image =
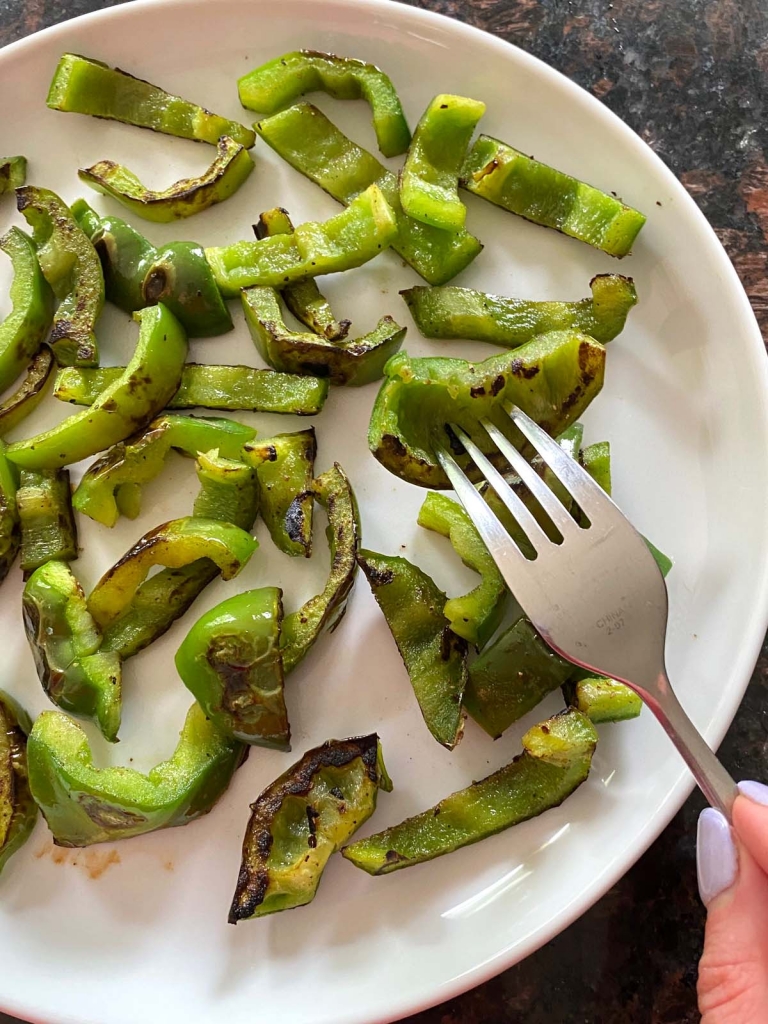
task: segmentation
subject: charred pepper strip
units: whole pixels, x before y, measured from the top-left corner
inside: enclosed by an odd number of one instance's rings
[[[407,216],[401,208],[397,174],[381,165],[378,160],[347,137],[315,107],[304,102],[255,124],[256,129],[265,142],[293,167],[318,185],[335,199],[346,205],[373,183],[378,185],[395,214],[398,230],[397,238],[392,242],[392,248],[430,284],[437,285],[446,283],[472,262],[482,249],[480,241],[466,231],[448,232],[426,225]]]
[[[205,254],[221,293],[226,297],[236,297],[241,289],[256,285],[279,287],[319,275],[344,271],[370,261],[397,238],[398,230],[395,214],[378,186],[374,184],[354,198],[345,210],[324,222],[307,222],[298,226],[291,235],[274,235],[255,241],[241,241],[225,247],[206,248]]]
[[[382,317],[374,331],[357,339],[333,342],[310,332],[293,332],[285,325],[276,289],[258,286],[244,289],[241,293],[242,304],[250,334],[262,358],[277,371],[326,377],[335,385],[362,386],[381,378],[386,361],[401,348],[406,332],[389,316]]]
[[[482,198],[538,224],[556,229],[619,258],[627,255],[646,219],[642,213],[623,204],[620,200],[532,158],[490,136],[480,135],[468,156],[461,174],[463,187]]]
[[[51,560],[75,560],[78,556],[77,528],[74,520],[69,472],[65,469],[37,472],[22,470],[16,499],[21,528],[21,567],[25,575]]]
[[[11,260],[13,276],[10,292],[12,310],[0,325],[0,391],[6,390],[22,373],[30,359],[36,355],[51,325],[53,316],[53,293],[43,274],[39,264],[35,246],[30,238],[15,226],[0,240],[0,248]]]
[[[194,503],[193,512],[195,516],[229,522],[247,531],[252,529],[259,509],[260,493],[255,471],[241,461],[224,457],[216,449],[199,455],[197,462],[197,475],[202,487]]]
[[[58,846],[83,847],[102,842],[112,842],[165,828],[184,825],[208,812],[227,788],[234,772],[247,754],[247,748],[222,734],[195,703],[188,713],[174,755],[145,775],[129,767],[95,768],[87,736],[78,725],[59,711],[44,712],[36,721],[28,741],[29,782],[32,794],[43,814]]]
[[[180,646],[175,661],[181,679],[195,697],[207,716],[222,732],[245,743],[290,751],[290,730],[284,696],[284,678],[282,656],[279,643],[283,615],[281,590],[273,586],[239,594],[220,603],[196,622]]]
[[[279,373],[273,370],[258,370],[251,367],[188,363],[183,367],[180,388],[167,404],[168,409],[186,409],[200,407],[217,410],[266,412],[307,416],[315,415],[321,411],[328,395],[329,383],[327,379]],[[66,368],[60,371],[56,379],[54,397],[73,404],[92,405],[103,390],[117,380],[124,371],[125,367],[103,367],[92,369]]]
[[[27,159],[23,156],[13,156],[9,157],[0,157],[0,195],[11,192],[25,184],[27,172]]]
[[[145,426],[166,404],[178,389],[187,352],[187,340],[184,330],[167,308],[159,304],[134,313],[134,318],[140,322],[140,334],[134,354],[121,376],[101,392],[92,407],[70,417],[49,431],[15,443],[8,448],[8,457],[23,468],[35,470],[52,469],[81,460],[126,438]]]
[[[205,172],[197,177],[180,179],[164,190],[154,191],[146,188],[135,174],[126,167],[109,160],[103,160],[78,172],[80,179],[97,191],[113,198],[143,219],[158,223],[166,223],[189,217],[229,198],[239,189],[253,170],[254,163],[247,149],[226,135],[218,140],[218,155]]]
[[[21,530],[16,498],[18,482],[17,470],[7,459],[5,455],[6,445],[0,440],[0,583],[7,576],[19,550],[21,539]]]
[[[69,53],[60,58],[49,89],[47,104],[50,108],[67,112],[74,112],[114,120],[178,137],[216,144],[221,136],[227,135],[248,149],[256,142],[254,133],[242,125],[219,116],[198,105],[166,92],[161,88],[94,59]]]
[[[604,274],[595,276],[590,283],[592,297],[574,302],[538,301],[509,298],[454,286],[435,288],[416,286],[400,292],[408,306],[418,328],[425,337],[434,338],[477,340],[513,348],[530,341],[534,336],[553,330],[577,329],[603,343],[611,341],[623,330],[629,310],[638,302],[633,279],[617,275]]]
[[[38,810],[29,790],[27,759],[27,738],[32,726],[29,716],[10,695],[0,690],[0,873],[14,853],[22,847],[29,837],[36,822]]]
[[[458,231],[464,228],[467,211],[458,194],[459,176],[475,127],[485,112],[486,106],[480,101],[456,95],[440,94],[431,101],[416,128],[401,175],[400,186],[400,197],[403,209],[408,216],[439,229]]]
[[[0,404],[0,438],[17,426],[36,409],[44,397],[54,377],[55,360],[51,351],[47,346],[43,346],[28,366],[26,376],[18,389]]]
[[[119,656],[113,652],[101,651],[102,634],[88,610],[84,591],[67,564],[62,561],[49,561],[38,568],[27,581],[22,600],[24,627],[42,686],[52,702],[67,712],[95,722],[107,740],[116,742],[121,718],[121,665]]]
[[[274,114],[309,92],[322,91],[337,99],[346,100],[365,99],[371,106],[375,133],[380,151],[388,158],[405,153],[412,138],[397,93],[389,77],[378,67],[359,60],[313,50],[301,50],[289,53],[268,62],[238,80],[239,101],[248,109],[265,114]]]
[[[311,551],[314,497],[313,490],[314,463],[317,449],[314,427],[303,431],[280,434],[268,439],[245,444],[242,450],[242,459],[255,470],[260,494],[260,513],[275,545],[288,555],[310,557]]]
[[[393,787],[385,769],[378,735],[371,735],[343,740],[331,740],[311,750],[262,792],[251,808],[251,815],[244,837],[242,860],[229,918],[231,923],[308,904],[314,897],[328,860],[374,812],[379,788],[388,793]]]
[[[523,753],[504,768],[441,801],[434,807],[381,832],[358,841],[342,850],[343,856],[370,874],[379,875],[438,857],[491,836],[560,804],[587,778],[598,736],[591,722],[577,711],[568,710],[530,729],[523,737]]]
[[[622,683],[603,677],[587,677],[565,683],[562,688],[567,705],[574,707],[596,724],[610,723],[628,720],[638,717],[642,709],[642,701],[634,692]]]

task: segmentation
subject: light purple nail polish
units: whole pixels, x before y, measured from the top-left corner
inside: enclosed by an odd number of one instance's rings
[[[723,814],[713,808],[707,808],[701,814],[698,821],[697,842],[697,869],[699,893],[704,906],[708,906],[713,899],[732,885],[736,879],[738,868],[738,859],[730,828]]]
[[[738,791],[747,798],[756,803],[768,806],[768,786],[755,781],[743,781],[738,784]]]

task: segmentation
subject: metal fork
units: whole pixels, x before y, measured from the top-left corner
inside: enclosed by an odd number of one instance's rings
[[[488,435],[560,533],[562,542],[552,541],[532,513],[482,451],[459,426],[449,425],[472,461],[512,515],[530,543],[536,558],[526,557],[441,441],[435,444],[435,455],[521,607],[548,645],[564,658],[592,672],[624,682],[649,706],[685,760],[707,800],[730,820],[736,789],[735,783],[692,723],[674,694],[666,672],[664,654],[668,609],[666,584],[645,542],[615,504],[582,467],[521,409],[510,407],[510,419],[568,491],[589,522],[581,525],[497,426],[488,420],[479,421]]]

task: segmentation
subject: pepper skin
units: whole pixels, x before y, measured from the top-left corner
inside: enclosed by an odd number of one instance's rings
[[[23,156],[13,156],[9,157],[0,157],[0,195],[11,192],[25,184],[27,172],[27,159]]]
[[[119,656],[113,652],[101,651],[102,635],[88,610],[83,589],[67,564],[62,561],[49,561],[38,568],[26,582],[22,600],[23,617],[26,634],[43,688],[53,703],[63,710],[96,723],[107,740],[116,742],[121,718],[121,665]]]
[[[476,258],[482,249],[480,241],[466,231],[448,232],[426,225],[407,216],[401,208],[397,174],[385,167],[374,157],[349,139],[315,107],[305,103],[299,104],[259,122],[254,126],[265,142],[293,167],[318,185],[335,199],[346,205],[373,183],[378,185],[395,214],[399,231],[391,247],[430,284],[439,285],[448,282]]]
[[[51,351],[47,346],[43,346],[28,366],[26,375],[18,389],[0,404],[0,437],[11,431],[35,410],[45,396],[54,378],[55,360]]]
[[[276,289],[264,287],[245,288],[241,293],[242,304],[250,334],[262,358],[274,369],[284,372],[326,377],[335,385],[362,386],[381,378],[387,360],[401,348],[406,332],[389,316],[383,317],[373,331],[355,340],[331,343],[325,338],[309,332],[293,332],[285,325]]]
[[[31,359],[36,355],[51,326],[53,315],[53,293],[40,268],[35,247],[31,239],[18,228],[12,227],[7,234],[0,239],[0,248],[11,260],[13,276],[10,292],[12,310],[0,325],[0,391],[5,391],[22,373]]]
[[[463,187],[482,198],[538,224],[556,229],[619,258],[627,255],[646,219],[642,213],[624,204],[618,199],[536,160],[489,136],[481,135],[474,144],[468,156],[461,174]]]
[[[419,330],[425,337],[484,341],[511,349],[529,341],[535,336],[553,330],[576,329],[605,344],[613,339],[623,330],[629,310],[638,302],[633,279],[615,275],[602,274],[594,277],[590,283],[593,297],[574,302],[538,301],[509,298],[454,286],[435,288],[416,286],[400,292],[408,306]]]
[[[340,272],[365,264],[385,249],[397,238],[398,228],[394,212],[377,185],[373,184],[354,198],[345,210],[324,222],[307,222],[298,226],[291,235],[281,234],[254,241],[241,241],[225,247],[206,248],[205,254],[222,295],[228,298],[236,297],[241,289],[257,285],[279,287],[319,275]]]
[[[33,186],[24,186],[16,190],[17,207],[32,228],[40,269],[59,300],[59,305],[53,317],[52,328],[48,341],[60,365],[96,366],[99,361],[98,347],[94,327],[104,305],[104,278],[98,257],[89,239],[78,225],[66,204],[50,190]]]
[[[624,684],[604,677],[587,677],[579,680],[573,680],[563,685],[563,693],[568,705],[574,707],[589,718],[595,724],[611,723],[634,719],[642,712],[642,700],[637,694]]]
[[[17,555],[21,542],[21,530],[16,498],[18,482],[18,476],[14,466],[8,462],[5,454],[6,448],[4,442],[0,441],[0,583],[5,579]]]
[[[255,470],[260,493],[260,513],[274,543],[281,551],[293,556],[310,557],[311,553],[314,497],[312,488],[314,464],[317,448],[314,427],[300,432],[279,434],[271,438],[245,444],[242,450],[242,459]]]
[[[91,407],[66,419],[49,431],[15,443],[8,447],[8,457],[22,468],[35,470],[54,469],[86,458],[130,436],[145,426],[162,409],[178,389],[188,348],[185,332],[174,316],[161,304],[136,312],[133,317],[140,322],[140,334],[134,354],[121,376],[102,392]]]
[[[112,197],[141,218],[158,223],[167,223],[189,217],[229,198],[239,189],[253,170],[254,163],[247,149],[224,135],[218,142],[218,155],[206,171],[197,177],[180,179],[164,190],[154,191],[147,189],[135,174],[124,166],[109,160],[103,160],[78,172],[79,178],[97,191]]]
[[[251,808],[251,816],[244,836],[242,860],[229,918],[231,923],[305,905],[313,900],[328,860],[374,812],[379,788],[388,793],[393,788],[384,765],[378,735],[371,735],[343,740],[331,740],[311,750],[263,791]]]
[[[43,712],[35,722],[28,741],[29,782],[32,795],[39,806],[58,846],[83,847],[102,842],[113,842],[165,828],[184,825],[208,812],[227,788],[234,772],[247,754],[247,748],[222,734],[195,703],[188,713],[174,755],[145,775],[129,767],[95,768],[87,737],[80,727],[63,713],[56,711]]]
[[[242,125],[219,116],[202,107],[169,93],[154,85],[94,59],[66,52],[59,61],[49,89],[47,104],[52,109],[83,114],[114,120],[174,136],[216,145],[221,136],[227,135],[249,150],[255,143],[255,134]]]
[[[454,423],[463,428],[483,451],[498,458],[486,432],[477,423],[486,415],[508,434],[511,424],[503,408],[506,403],[516,404],[553,436],[562,432],[581,415],[603,386],[605,348],[590,337],[574,330],[540,335],[512,353],[495,355],[478,364],[445,357],[411,358],[403,351],[394,356],[385,367],[385,377],[372,410],[368,438],[370,450],[385,467],[405,481],[437,489],[451,488],[433,453],[436,431],[442,431],[443,424]],[[468,466],[468,456],[454,449],[459,464]]]
[[[290,751],[290,730],[284,696],[284,673],[279,641],[283,615],[281,590],[273,586],[239,594],[224,601],[202,616],[193,626],[178,650],[175,661],[181,679],[195,697],[207,716],[223,732],[243,743]]]
[[[0,691],[0,873],[14,853],[22,847],[31,834],[36,822],[38,810],[29,789],[26,746],[31,724],[28,714],[5,691]]]
[[[215,449],[198,456],[196,469],[201,488],[192,508],[194,516],[229,522],[247,531],[251,530],[259,510],[260,492],[255,470],[238,460],[226,458]]]
[[[587,778],[598,736],[591,722],[577,711],[568,710],[532,728],[522,737],[523,753],[502,769],[443,800],[434,807],[383,831],[344,848],[341,853],[356,866],[373,875],[379,875],[433,859],[491,836],[560,804]]]
[[[455,232],[464,228],[467,211],[458,194],[459,176],[475,127],[485,112],[485,103],[457,95],[439,94],[431,101],[415,130],[401,175],[400,196],[403,209],[408,216],[436,228]]]
[[[21,569],[27,574],[47,562],[53,560],[71,561],[78,558],[77,530],[72,507],[72,496],[68,470],[60,469],[40,472],[22,471],[16,500],[21,527]]]
[[[307,93],[322,91],[337,99],[346,100],[364,99],[370,104],[378,146],[384,156],[393,157],[405,153],[411,140],[409,128],[397,93],[389,77],[377,67],[359,60],[313,50],[300,50],[275,58],[239,79],[238,88],[241,104],[248,109],[265,114],[274,114]]]
[[[135,519],[140,511],[142,486],[157,477],[162,471],[168,454],[174,450],[193,458],[200,453],[216,448],[224,458],[236,458],[242,445],[255,436],[256,430],[231,420],[164,414],[151,422],[143,432],[115,445],[88,468],[74,494],[73,505],[76,510],[109,527],[113,527],[121,514]]]

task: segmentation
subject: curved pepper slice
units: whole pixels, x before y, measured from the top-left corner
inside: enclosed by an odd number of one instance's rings
[[[102,842],[112,842],[165,828],[184,825],[208,812],[226,790],[235,771],[246,757],[248,748],[222,734],[195,703],[188,713],[174,755],[145,774],[128,767],[95,768],[88,739],[82,729],[65,714],[55,711],[43,712],[35,723],[28,740],[28,757],[30,789],[46,820],[58,846],[83,847]]]
[[[241,289],[256,285],[278,287],[319,275],[339,272],[359,266],[371,260],[397,238],[398,230],[395,214],[379,188],[374,184],[356,196],[342,212],[324,222],[307,222],[299,225],[291,235],[283,234],[270,236],[256,241],[241,241],[225,247],[206,248],[205,254],[221,293],[226,297],[236,297]]]
[[[398,176],[347,137],[315,107],[305,103],[301,103],[261,121],[254,126],[265,142],[293,167],[318,185],[335,199],[346,205],[373,183],[378,185],[395,214],[399,231],[391,247],[426,280],[435,285],[446,283],[472,262],[482,249],[480,241],[465,230],[449,232],[426,225],[404,214],[400,202]]]
[[[504,768],[441,801],[434,807],[381,832],[358,841],[342,850],[343,856],[370,874],[379,875],[433,859],[491,836],[560,804],[587,778],[598,736],[591,722],[577,711],[568,710],[532,728],[522,737],[523,753]]]
[[[311,549],[314,497],[312,488],[314,465],[317,449],[314,427],[300,432],[278,434],[271,438],[246,444],[242,450],[242,459],[255,470],[259,486],[261,516],[276,546],[288,555],[310,557]]]
[[[468,155],[461,174],[463,187],[482,198],[538,224],[552,228],[620,258],[627,255],[646,219],[642,213],[623,204],[620,200],[532,158],[490,136],[480,135]]]
[[[114,120],[178,137],[216,144],[221,136],[227,135],[248,149],[255,144],[255,134],[247,128],[123,71],[91,58],[66,52],[60,59],[53,77],[46,102],[50,108],[67,112],[74,112]]]
[[[425,722],[435,739],[449,750],[453,749],[462,737],[464,725],[462,701],[467,681],[467,642],[453,631],[443,612],[447,597],[426,573],[402,557],[388,556],[363,549],[356,558],[367,578],[374,596],[385,617],[404,663]]]
[[[249,560],[258,545],[255,539],[239,527],[229,523],[197,517],[184,517],[163,524],[147,533],[110,569],[101,577],[88,598],[88,608],[98,625],[104,628],[127,612],[138,589],[152,567],[159,564],[175,569],[183,567],[201,558],[208,558],[217,565],[224,580],[233,579]]]
[[[100,651],[102,635],[88,610],[83,588],[64,561],[49,561],[38,568],[26,582],[22,600],[23,617],[26,634],[43,688],[53,703],[72,714],[95,722],[107,740],[116,742],[121,717],[121,663],[117,653]]]
[[[194,502],[193,514],[198,517],[208,518],[231,523],[247,531],[251,531],[259,509],[260,491],[255,471],[241,461],[224,457],[215,449],[198,456],[196,469],[201,489]]]
[[[623,330],[629,310],[638,302],[633,279],[618,275],[601,274],[589,282],[593,297],[574,302],[538,301],[509,298],[454,286],[435,288],[417,286],[400,292],[408,306],[418,328],[425,337],[476,340],[513,348],[530,341],[534,336],[554,330],[576,329],[603,343],[611,341]]]
[[[170,311],[160,304],[137,312],[133,317],[140,322],[140,334],[134,354],[122,375],[99,395],[92,407],[70,417],[49,431],[15,443],[8,448],[8,458],[24,468],[36,470],[57,468],[81,460],[126,438],[145,426],[165,405],[178,389],[187,352],[187,340],[184,330]]]
[[[403,209],[407,215],[436,228],[457,232],[465,226],[466,208],[459,197],[458,190],[459,175],[475,128],[487,108],[483,102],[456,95],[440,94],[433,99],[417,125],[401,175],[400,196]]]
[[[73,560],[78,558],[77,529],[73,513],[69,471],[61,469],[38,473],[24,470],[20,473],[20,484],[16,495],[16,499],[21,528],[21,567],[25,574],[52,560]]]
[[[26,376],[18,389],[0,404],[0,438],[17,426],[36,409],[44,397],[53,379],[55,360],[51,351],[47,346],[43,346],[28,366]]]
[[[27,159],[23,156],[12,156],[10,157],[0,157],[0,195],[13,191],[24,184],[26,180],[27,168]]]
[[[27,714],[10,695],[0,690],[0,873],[13,854],[21,848],[30,836],[36,822],[38,810],[29,790],[27,759],[27,737],[31,729],[31,722]]]
[[[486,433],[477,424],[484,415],[498,422],[500,429],[509,431],[509,419],[503,411],[505,403],[515,403],[552,435],[559,434],[580,416],[602,387],[606,349],[592,338],[574,330],[540,335],[512,353],[493,356],[477,364],[445,357],[411,358],[404,351],[395,355],[385,367],[385,377],[372,411],[368,436],[369,446],[375,457],[392,473],[410,482],[439,489],[451,487],[433,453],[435,433],[448,423],[459,424],[487,454],[495,453]],[[466,455],[456,452],[459,463],[467,464]]]
[[[11,260],[13,276],[10,292],[12,310],[0,325],[0,391],[6,390],[21,374],[29,361],[38,351],[50,328],[53,316],[53,293],[41,270],[34,244],[26,234],[13,226],[0,240],[0,248]]]
[[[197,177],[180,179],[164,190],[154,191],[146,188],[135,174],[126,167],[109,160],[103,160],[77,173],[80,179],[97,191],[113,198],[143,219],[158,223],[166,223],[189,217],[229,198],[239,189],[253,170],[254,163],[247,149],[226,135],[219,139],[217,157],[205,172]]]
[[[284,372],[326,377],[335,385],[362,386],[381,378],[387,360],[401,348],[406,332],[389,316],[383,317],[373,331],[357,339],[334,342],[312,333],[291,331],[284,323],[276,289],[264,287],[251,287],[241,291],[242,305],[251,336],[262,358],[275,369]]]
[[[6,445],[0,440],[0,583],[5,579],[17,555],[21,541],[21,530],[16,498],[18,483],[18,477],[14,466],[8,462],[5,453]]]
[[[121,514],[134,519],[140,512],[142,486],[155,478],[161,473],[169,453],[174,450],[193,458],[200,454],[216,447],[225,458],[236,458],[243,444],[256,436],[254,429],[227,419],[164,414],[151,422],[141,433],[113,446],[86,470],[73,496],[73,506],[80,512],[109,527],[113,527]]]
[[[384,765],[378,735],[372,734],[345,740],[331,740],[311,750],[262,792],[251,808],[251,816],[244,836],[242,861],[229,917],[230,923],[308,904],[314,898],[328,860],[374,812],[379,788],[388,793],[393,788]]]
[[[284,675],[279,640],[283,615],[281,590],[273,586],[239,594],[220,603],[196,622],[180,646],[175,661],[180,677],[213,723],[226,734],[246,743],[290,751],[290,731],[284,696]]]

